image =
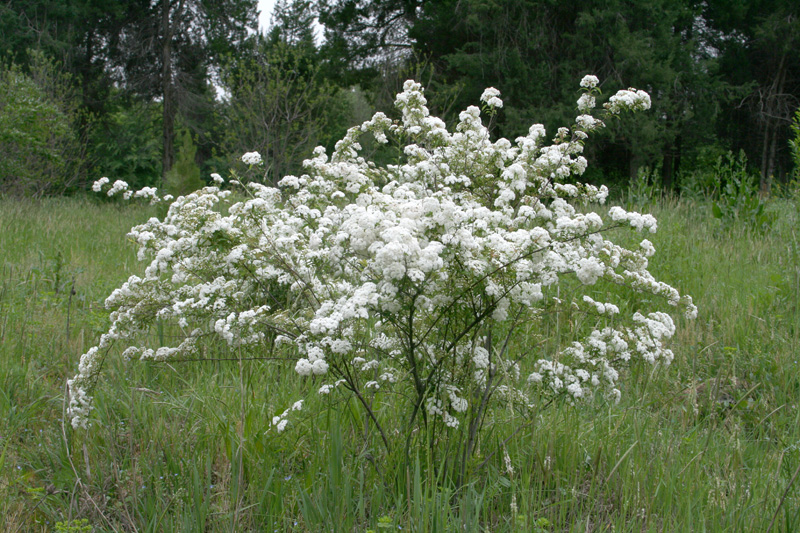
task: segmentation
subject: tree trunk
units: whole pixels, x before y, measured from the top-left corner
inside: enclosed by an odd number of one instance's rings
[[[174,128],[175,114],[174,89],[172,75],[172,34],[173,30],[170,20],[170,0],[163,0],[162,5],[161,31],[162,37],[162,70],[161,77],[163,97],[163,117],[162,128],[163,142],[162,165],[162,180],[174,164]]]
[[[778,129],[781,118],[781,110],[780,99],[784,89],[786,72],[785,65],[786,54],[784,53],[781,57],[774,80],[767,93],[761,106],[761,110],[765,124],[764,142],[762,148],[761,173],[759,187],[761,195],[768,195],[774,170],[777,149],[776,145],[778,134]]]
[[[80,113],[79,122],[79,129],[81,140],[87,139],[89,126],[89,114],[96,112],[95,105],[96,101],[90,96],[91,86],[92,64],[94,41],[94,33],[92,29],[89,29],[86,34],[85,43],[85,47],[84,64],[80,70],[81,80],[81,96],[82,106],[85,112]]]
[[[90,101],[90,88],[92,69],[92,63],[94,43],[94,38],[93,30],[89,29],[86,34],[85,51],[84,59],[85,63],[81,71],[82,76],[81,80],[82,94],[82,99],[83,107],[88,110],[94,110],[92,104]]]
[[[641,164],[641,159],[638,155],[631,154],[629,161],[629,181],[631,182],[635,181],[638,177],[639,171]]]
[[[671,140],[666,147],[663,155],[662,166],[662,192],[671,192],[674,187],[674,179],[676,158],[675,153],[675,143]]]
[[[772,134],[770,140],[770,145],[767,157],[767,181],[764,187],[761,188],[761,194],[768,194],[770,191],[775,172],[775,165],[777,149],[778,125],[773,123],[772,128]]]
[[[761,194],[765,194],[767,190],[768,174],[768,153],[770,144],[771,124],[768,118],[764,125],[764,132],[762,150],[761,173],[760,171],[759,189]]]

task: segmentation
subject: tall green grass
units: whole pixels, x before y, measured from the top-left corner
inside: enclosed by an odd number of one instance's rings
[[[89,431],[73,431],[64,421],[64,380],[74,374],[79,355],[95,343],[108,324],[102,300],[129,275],[143,270],[125,236],[129,227],[157,214],[154,209],[66,199],[35,202],[0,201],[0,531],[56,531],[85,518],[95,531],[762,531],[800,531],[800,399],[800,260],[798,206],[789,201],[771,203],[779,218],[771,230],[756,232],[743,225],[721,226],[704,203],[665,201],[651,209],[660,224],[652,266],[655,275],[694,297],[701,314],[693,323],[680,320],[671,368],[634,367],[623,382],[623,400],[616,406],[599,401],[577,408],[553,404],[530,421],[511,411],[511,422],[488,433],[480,442],[479,459],[467,485],[456,488],[442,483],[436,459],[417,453],[401,475],[387,476],[385,450],[357,405],[337,396],[315,398],[283,434],[270,429],[271,418],[316,384],[296,378],[291,367],[263,361],[237,361],[238,354],[221,347],[212,362],[130,364],[110,356]],[[535,334],[556,340],[565,336],[569,317],[560,317]],[[172,333],[167,329],[152,332],[154,342]],[[391,404],[374,406],[389,413]]]

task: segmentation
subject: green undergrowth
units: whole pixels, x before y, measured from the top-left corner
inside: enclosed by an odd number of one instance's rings
[[[356,403],[339,395],[313,397],[282,434],[270,428],[271,419],[320,383],[296,378],[291,362],[242,359],[222,345],[203,362],[139,363],[122,361],[116,348],[106,362],[104,383],[98,388],[91,431],[74,431],[64,421],[65,380],[74,374],[78,358],[109,325],[102,300],[129,275],[144,270],[124,236],[131,226],[157,214],[154,208],[100,204],[80,198],[33,202],[0,200],[0,531],[520,531],[767,531],[800,530],[800,408],[800,309],[800,256],[797,202],[770,200],[775,222],[768,230],[754,230],[743,222],[723,225],[713,217],[710,204],[668,200],[647,208],[660,220],[651,267],[655,276],[693,296],[701,314],[695,322],[679,319],[671,367],[635,366],[622,381],[623,398],[617,406],[599,400],[576,408],[552,403],[530,418],[510,412],[509,423],[486,430],[464,487],[447,486],[440,458],[412,452],[405,471],[391,475],[385,467],[403,460],[387,456],[379,437]],[[550,350],[570,340],[571,331],[591,327],[579,316],[552,316],[541,331],[529,331],[514,350]],[[152,343],[164,342],[175,333],[164,327],[150,333]],[[619,289],[597,285],[596,298]],[[372,407],[391,414],[390,400]]]

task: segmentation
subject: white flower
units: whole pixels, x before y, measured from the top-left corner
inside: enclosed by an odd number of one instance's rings
[[[597,128],[598,126],[602,126],[602,122],[590,115],[584,114],[576,117],[576,122],[579,126],[585,130],[590,131]]]
[[[102,188],[104,185],[109,183],[109,178],[105,177],[101,177],[100,179],[94,182],[92,186],[92,190],[95,192],[101,192]]]
[[[621,90],[611,97],[605,105],[609,112],[616,114],[626,110],[648,110],[651,106],[651,100],[649,95],[644,91],[631,88],[625,90]]]
[[[600,276],[602,276],[604,272],[604,268],[601,262],[597,259],[593,257],[580,259],[579,262],[579,268],[575,271],[578,278],[583,284],[590,285],[594,284]]]
[[[480,98],[481,101],[485,103],[488,107],[493,109],[497,108],[498,109],[503,107],[503,101],[499,98],[500,94],[500,91],[492,87],[485,89]]]
[[[581,87],[589,89],[593,88],[597,86],[599,82],[599,80],[596,76],[592,75],[587,75],[582,78],[580,85]]]
[[[112,186],[107,193],[108,197],[114,196],[117,192],[127,191],[129,186],[126,181],[120,180],[116,180],[112,185]]]
[[[250,165],[258,165],[262,163],[262,159],[260,153],[253,151],[255,152],[250,152],[243,154],[241,159],[245,164]]]
[[[595,97],[587,93],[583,93],[578,99],[577,104],[578,110],[584,113],[588,113],[592,111],[595,107],[596,103]]]
[[[459,420],[454,417],[448,413],[442,413],[442,419],[446,427],[453,428],[457,428],[459,425]]]
[[[646,257],[650,257],[654,255],[656,251],[652,243],[649,240],[645,239],[640,242],[640,247]]]
[[[311,372],[315,375],[322,375],[327,373],[329,367],[327,362],[322,359],[317,359],[311,366]]]
[[[313,369],[312,365],[308,360],[303,358],[303,359],[298,360],[295,366],[295,370],[299,375],[304,376],[309,376],[313,373]]]

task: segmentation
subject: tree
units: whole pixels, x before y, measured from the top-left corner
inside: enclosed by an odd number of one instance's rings
[[[254,25],[256,0],[127,0],[109,3],[104,0],[76,0],[68,2],[57,0],[9,0],[0,5],[0,50],[8,54],[25,70],[30,67],[29,48],[39,50],[61,61],[64,68],[79,80],[82,112],[78,136],[103,140],[103,133],[117,128],[115,113],[136,99],[127,98],[133,93],[146,101],[161,101],[161,171],[167,173],[174,161],[174,134],[176,117],[181,116],[184,123],[196,130],[204,129],[206,117],[210,116],[215,93],[209,84],[223,56],[235,49]],[[92,152],[99,158],[112,152],[96,144]],[[89,117],[95,117],[92,123],[99,131],[89,132]],[[99,161],[101,167],[115,166],[107,161]],[[114,84],[126,91],[111,91]]]
[[[112,84],[107,68],[110,58],[114,55],[119,36],[125,22],[124,15],[136,0],[109,2],[102,0],[75,0],[68,2],[56,0],[9,0],[0,6],[0,50],[24,69],[30,68],[34,57],[31,52],[44,54],[60,62],[63,68],[75,77],[80,93],[80,105],[86,112],[81,125],[81,136],[86,134],[88,114],[100,115],[106,111],[105,107]]]
[[[417,13],[423,6],[432,3],[425,0],[320,0],[319,5],[319,18],[325,29],[325,53],[330,62],[331,75],[343,77],[347,83],[362,82],[378,72],[385,72],[399,65],[410,56],[413,48],[409,33],[417,20]]]
[[[133,187],[157,186],[161,178],[162,146],[160,140],[162,107],[156,103],[123,93],[117,90],[112,96],[106,113],[93,125],[91,138],[94,176],[109,176],[126,181]]]
[[[795,112],[791,127],[791,137],[789,141],[789,147],[793,165],[792,174],[793,179],[800,183],[800,107]]]
[[[496,134],[512,137],[523,134],[531,120],[541,120],[550,130],[571,117],[577,98],[570,81],[586,73],[594,73],[606,80],[602,91],[609,92],[622,88],[623,81],[646,89],[654,95],[655,113],[636,118],[634,125],[623,132],[612,123],[605,141],[595,148],[605,172],[612,171],[622,176],[635,175],[639,165],[662,165],[665,186],[672,187],[682,156],[690,155],[698,141],[709,138],[717,108],[713,103],[727,95],[716,73],[716,59],[702,40],[701,3],[687,0],[654,0],[633,3],[616,0],[583,2],[578,5],[540,0],[366,0],[327,3],[322,18],[331,28],[327,34],[334,46],[354,32],[370,27],[376,28],[360,47],[341,48],[350,53],[352,66],[370,65],[370,59],[407,45],[414,52],[405,57],[421,63],[430,79],[425,82],[440,96],[431,102],[434,109],[447,115],[448,109],[460,109],[476,99],[485,86],[496,86],[506,95],[506,106],[498,116]],[[405,31],[406,41],[396,44],[385,36],[399,34]],[[363,53],[371,48],[372,57]]]
[[[207,104],[212,98],[209,82],[222,57],[234,50],[246,37],[248,28],[252,29],[255,21],[255,0],[154,0],[135,5],[127,12],[128,23],[121,37],[119,63],[122,68],[122,83],[131,90],[148,98],[159,98],[162,103],[162,172],[165,176],[173,166],[175,157],[174,143],[175,121],[179,114],[187,118],[194,114],[208,113]]]
[[[795,2],[783,0],[762,0],[732,4],[710,0],[704,13],[715,29],[713,44],[721,53],[722,73],[730,84],[742,88],[745,94],[726,108],[723,134],[731,138],[735,149],[744,149],[751,161],[758,161],[760,169],[760,185],[762,192],[766,192],[773,175],[785,175],[790,168],[790,158],[786,148],[790,133],[789,128],[794,110],[800,105],[800,33],[800,6]]]
[[[340,89],[322,78],[321,58],[315,45],[312,26],[313,18],[310,2],[278,3],[268,36],[254,36],[249,41],[249,47],[236,57],[231,57],[222,72],[222,82],[231,95],[223,111],[225,123],[223,147],[229,153],[240,154],[251,151],[257,151],[264,155],[267,165],[267,181],[274,182],[287,174],[302,171],[302,162],[318,144],[328,145],[339,136],[349,124],[342,127],[340,118],[347,112],[346,102]]]
[[[183,130],[180,137],[180,144],[175,164],[166,175],[164,181],[164,187],[166,191],[174,196],[187,195],[203,187],[204,183],[201,177],[201,170],[196,162],[196,158],[197,148],[192,139],[191,133],[187,130]]]

